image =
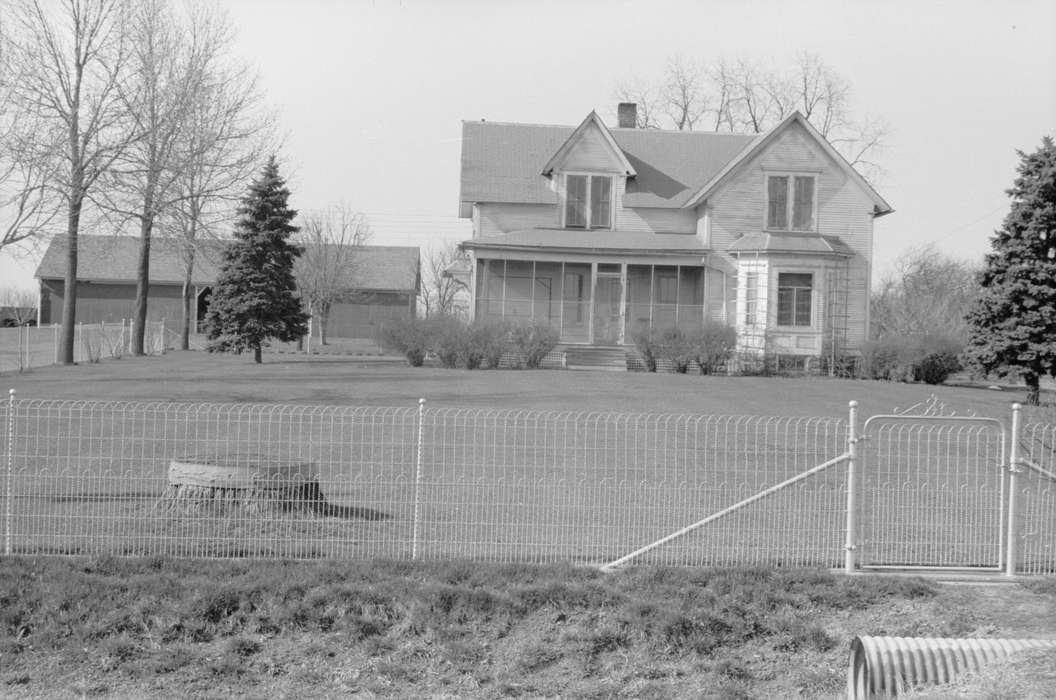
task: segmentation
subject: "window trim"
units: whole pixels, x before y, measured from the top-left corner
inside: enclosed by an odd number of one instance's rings
[[[561,228],[565,229],[589,231],[594,230],[614,230],[615,226],[616,181],[617,175],[610,173],[606,173],[579,171],[563,171],[561,175],[560,218]],[[586,222],[583,227],[575,226],[570,227],[567,223],[568,205],[568,176],[586,176],[586,197],[585,216]],[[609,224],[605,226],[594,226],[592,220],[593,209],[591,200],[594,177],[603,177],[609,179]]]
[[[769,170],[764,172],[763,185],[764,204],[763,211],[763,230],[788,233],[816,233],[818,229],[818,188],[819,172],[803,171],[787,171]],[[812,227],[804,229],[794,229],[795,195],[795,180],[797,178],[810,178],[813,182],[811,219]],[[783,228],[770,226],[769,216],[770,202],[770,194],[769,181],[771,177],[788,177],[786,193],[786,216],[787,226]]]
[[[774,318],[775,328],[787,331],[816,331],[817,299],[816,291],[818,291],[817,282],[819,277],[816,269],[791,268],[775,270],[774,289]],[[782,288],[780,278],[784,274],[795,274],[800,275],[807,274],[811,275],[810,300],[810,322],[805,325],[785,325],[780,323],[780,293]],[[795,297],[792,306],[792,320],[795,321]],[[793,289],[803,289],[800,287],[793,287]]]

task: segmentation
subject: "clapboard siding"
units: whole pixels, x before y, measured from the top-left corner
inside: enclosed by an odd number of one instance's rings
[[[635,208],[626,208],[622,206],[626,184],[626,178],[617,178],[615,190],[617,205],[615,215],[615,222],[617,230],[656,233],[695,233],[697,229],[697,215],[693,210],[683,209]]]
[[[478,228],[474,236],[494,236],[515,231],[531,228],[560,226],[557,205],[536,204],[489,203],[478,205]]]
[[[820,234],[838,236],[855,254],[847,263],[845,280],[848,304],[846,330],[847,346],[858,349],[866,338],[873,238],[872,201],[798,124],[794,124],[766,149],[740,168],[709,200],[711,244],[719,257],[728,257],[723,251],[738,238],[750,232],[759,232],[764,229],[766,178],[767,171],[803,171],[817,174],[817,230]],[[796,256],[797,266],[807,263],[817,270],[817,280],[826,280],[825,270],[830,263],[824,258],[811,259],[805,256]],[[828,290],[815,290],[815,313],[826,317],[824,306],[829,297]],[[771,296],[776,293],[776,264],[770,272]],[[698,215],[703,217],[703,207],[698,207]]]

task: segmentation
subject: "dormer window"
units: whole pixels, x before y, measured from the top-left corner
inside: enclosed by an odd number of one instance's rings
[[[598,229],[610,229],[612,224],[612,177],[607,175],[565,174],[565,185],[564,227],[569,228]]]
[[[781,174],[767,176],[767,197],[766,228],[771,230],[794,231],[815,231],[815,175]]]

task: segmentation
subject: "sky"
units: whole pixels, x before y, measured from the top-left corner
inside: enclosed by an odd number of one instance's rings
[[[1034,151],[1044,135],[1056,135],[1056,1],[987,1],[741,2],[451,1],[221,0],[238,33],[231,52],[257,69],[286,137],[282,160],[290,182],[292,207],[305,211],[342,203],[369,215],[375,245],[429,245],[469,237],[469,222],[457,218],[462,119],[576,125],[593,109],[614,123],[617,82],[658,76],[672,55],[694,60],[742,57],[776,65],[806,51],[814,53],[851,82],[853,114],[884,120],[890,129],[886,149],[878,156],[885,173],[874,184],[896,212],[875,221],[875,280],[882,278],[909,249],[930,243],[946,254],[978,265],[1010,204],[1005,193],[1016,174],[1017,150]],[[31,286],[36,257],[0,252],[0,286]]]

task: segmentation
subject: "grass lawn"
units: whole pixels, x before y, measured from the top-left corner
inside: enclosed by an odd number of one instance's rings
[[[634,569],[607,575],[583,568],[465,563],[332,563],[192,562],[161,559],[0,559],[0,696],[26,698],[93,697],[225,698],[230,697],[559,697],[582,698],[844,698],[848,644],[857,635],[1042,637],[1056,627],[1056,579],[1023,586],[942,586],[915,579],[864,577],[844,578],[809,569]],[[1044,698],[1056,655],[1049,654],[1011,675],[960,683],[958,697]],[[945,697],[939,690],[916,697]]]
[[[508,565],[475,562],[287,561],[305,553],[280,548],[270,553],[280,561],[12,557],[0,559],[0,696],[25,697],[329,697],[356,694],[395,697],[843,697],[849,641],[856,635],[1025,637],[1050,635],[1056,627],[1056,585],[1050,577],[1024,586],[944,586],[880,577],[839,578],[815,569],[627,569],[606,576],[589,567]],[[222,551],[199,551],[200,555],[238,555],[245,542],[291,543],[293,534],[325,554],[408,525],[408,459],[413,421],[379,429],[368,420],[350,423],[357,432],[336,432],[319,422],[272,423],[192,421],[171,432],[151,413],[119,413],[78,422],[41,416],[20,430],[17,454],[39,454],[50,473],[18,475],[15,524],[41,523],[41,543],[85,541],[84,551],[136,551],[137,544],[168,537],[175,555],[181,542],[217,541]],[[1008,419],[1009,405],[1024,393],[967,386],[931,386],[816,378],[711,377],[576,371],[465,371],[407,367],[396,357],[268,354],[260,367],[249,358],[181,352],[68,367],[50,367],[0,378],[0,388],[15,388],[19,399],[283,404],[403,408],[411,416],[420,396],[433,408],[524,409],[698,415],[846,417],[847,400],[859,400],[864,417],[907,407],[934,395],[953,411]],[[676,469],[713,462],[749,475],[748,463],[795,470],[808,468],[774,450],[780,437],[761,432],[734,446],[685,444],[680,422],[659,443],[634,443],[622,463],[610,464],[595,443],[525,441],[515,435],[482,440],[467,430],[442,455],[451,473],[437,475],[423,502],[430,547],[447,547],[444,514],[468,508],[485,537],[538,539],[539,527],[561,527],[558,511],[586,517],[574,530],[587,534],[609,508],[628,512],[618,554],[659,526],[658,513],[680,525],[699,517],[705,493],[728,504],[730,492],[691,492]],[[349,494],[348,507],[397,505],[386,520],[280,518],[266,528],[247,520],[162,523],[153,511],[173,451],[190,433],[200,443],[241,446],[264,439],[275,449],[308,450],[324,464],[341,465],[354,480],[371,470],[347,465],[390,465],[396,470],[382,481],[354,483],[374,495]],[[749,532],[764,546],[808,513],[839,549],[842,500],[838,475],[761,504],[766,529],[734,519],[725,531],[735,542]],[[468,467],[532,465],[527,455],[550,461],[570,444],[572,468],[643,470],[650,482],[603,472],[598,491],[591,471],[570,482],[554,471],[537,481],[518,476],[493,493]],[[1022,668],[963,682],[956,692],[969,697],[1048,697],[1036,680],[1056,674],[1056,656],[1047,655]],[[718,474],[716,484],[757,493],[760,482]],[[829,440],[796,444],[808,461],[832,447]],[[581,487],[613,498],[579,499]],[[128,550],[126,524],[141,528]],[[645,499],[656,500],[652,511],[632,507]],[[406,556],[380,546],[373,556]],[[523,531],[508,526],[523,515]],[[184,541],[179,526],[193,529]]]
[[[465,371],[430,367],[410,368],[398,358],[339,355],[310,356],[266,352],[264,365],[255,365],[249,357],[190,352],[171,352],[162,357],[130,358],[68,367],[54,366],[0,377],[0,388],[15,388],[22,399],[59,399],[200,402],[234,402],[415,407],[419,398],[426,398],[431,407],[471,407],[708,415],[811,416],[845,417],[849,400],[858,400],[863,417],[909,407],[934,395],[959,414],[974,413],[1007,420],[1011,403],[1023,400],[1025,393],[1019,389],[994,390],[979,386],[945,386],[821,378],[721,377],[663,374],[545,370]]]

